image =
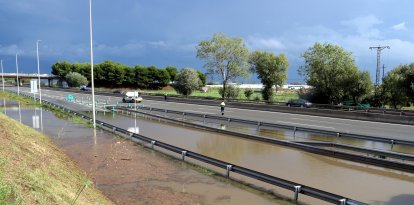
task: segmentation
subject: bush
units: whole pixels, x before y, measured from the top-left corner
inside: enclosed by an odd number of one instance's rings
[[[260,101],[261,100],[259,96],[257,96],[253,99],[256,101]]]
[[[239,97],[240,91],[241,89],[239,87],[231,85],[227,85],[226,89],[225,98],[235,99]],[[223,88],[219,88],[219,93],[222,97],[223,93]]]
[[[250,88],[248,88],[244,90],[244,94],[246,98],[250,100],[251,97],[254,92],[254,90]]]
[[[80,87],[82,85],[86,85],[88,84],[88,80],[82,75],[76,72],[69,72],[65,77],[66,81],[68,85],[68,86],[73,87]]]
[[[190,68],[186,68],[182,69],[177,78],[177,80],[173,87],[179,93],[188,96],[189,94],[190,96],[193,91],[198,89],[201,85],[201,81],[199,78],[198,74],[194,69]]]

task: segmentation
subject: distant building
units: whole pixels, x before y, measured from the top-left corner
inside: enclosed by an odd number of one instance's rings
[[[249,88],[257,90],[262,90],[263,88],[263,84],[243,84],[229,83],[229,85],[232,85],[237,86],[240,88]],[[283,85],[282,88],[285,89],[298,90],[302,88],[307,89],[311,88],[311,86],[305,84],[301,85],[285,84],[287,85]],[[221,83],[220,85],[206,85],[207,87],[214,88],[220,88],[222,87]],[[275,88],[275,86],[272,87]]]

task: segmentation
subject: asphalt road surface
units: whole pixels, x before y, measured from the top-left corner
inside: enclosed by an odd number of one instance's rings
[[[340,132],[359,134],[397,139],[414,141],[414,126],[388,123],[335,118],[327,117],[285,113],[253,110],[234,108],[225,108],[225,116],[250,120],[275,123],[295,126],[326,130]],[[219,105],[215,106],[200,105],[170,102],[147,100],[144,97],[144,101],[140,104],[148,107],[161,108],[180,111],[199,113],[214,115],[221,115]],[[67,97],[68,93],[63,91],[49,90],[42,89],[42,95],[53,97],[57,99],[63,99]],[[115,104],[116,101],[120,102],[123,100],[119,97],[95,95],[96,99],[105,100],[109,100],[109,104]],[[92,95],[88,94],[72,93],[72,95],[86,98]],[[21,90],[30,91],[28,88],[20,88]]]

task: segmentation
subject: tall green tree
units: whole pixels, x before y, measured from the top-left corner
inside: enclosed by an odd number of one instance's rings
[[[289,66],[287,57],[283,54],[277,55],[277,56],[272,53],[261,51],[254,51],[250,56],[249,62],[251,66],[250,69],[253,72],[257,73],[258,77],[261,81],[265,88],[262,91],[262,95],[264,100],[270,100],[273,95],[273,91],[272,87],[275,86],[277,91],[277,86],[282,86],[285,82],[287,78],[287,70]]]
[[[157,69],[157,75],[155,79],[159,86],[161,87],[165,87],[165,86],[169,85],[169,84],[171,80],[171,78],[168,71],[164,69]]]
[[[381,91],[382,97],[384,102],[389,105],[396,109],[400,108],[404,106],[408,106],[409,104],[414,102],[414,98],[412,86],[414,74],[414,63],[409,65],[401,65],[395,68],[391,71],[383,78],[383,82],[381,86]]]
[[[72,64],[66,61],[62,62],[57,62],[53,65],[52,66],[52,74],[55,75],[60,76],[58,77],[62,80],[64,80],[66,75],[73,71],[73,67]]]
[[[349,98],[353,100],[353,102],[357,103],[361,101],[362,98],[368,96],[373,90],[373,83],[371,79],[371,77],[368,71],[364,71],[362,72],[354,72],[347,78],[344,81],[343,87],[345,88],[344,92],[344,96],[345,98]]]
[[[205,61],[206,62],[204,66],[210,74],[218,74],[221,78],[223,86],[224,91],[222,97],[225,98],[225,95],[224,95],[227,84],[229,81],[241,76],[245,77],[249,75],[248,70],[248,62],[249,52],[244,42],[241,38],[232,38],[220,33],[213,35],[212,39],[203,41],[200,42],[197,47],[197,57]]]
[[[145,67],[140,65],[136,65],[138,66],[135,66],[135,74],[136,80],[135,84],[137,87],[145,89],[148,88],[151,83],[153,83],[153,79],[150,75],[149,70]]]
[[[168,66],[164,69],[169,73],[171,80],[172,81],[178,80],[177,79],[178,75],[178,71],[177,68],[176,68],[172,66]]]
[[[354,58],[350,52],[345,51],[342,47],[326,43],[325,44],[315,43],[312,47],[305,51],[302,57],[304,60],[305,64],[299,68],[299,74],[304,76],[305,80],[308,85],[313,86],[313,91],[314,101],[321,103],[338,103],[346,94],[347,90],[353,89],[350,84],[346,84],[355,79],[351,77],[357,75],[358,69],[355,64]]]
[[[200,87],[201,83],[201,81],[197,72],[192,68],[185,68],[180,71],[177,80],[174,85],[174,87],[177,92],[187,96],[192,94],[191,93],[195,90],[196,90]]]

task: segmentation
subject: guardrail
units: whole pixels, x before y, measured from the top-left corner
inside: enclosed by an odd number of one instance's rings
[[[220,129],[189,122],[176,119],[169,118],[164,116],[147,113],[142,112],[138,110],[130,110],[130,109],[118,107],[114,109],[123,110],[130,112],[134,112],[144,114],[149,116],[167,120],[174,122],[180,123],[180,124],[184,123],[191,126],[220,133],[243,138],[262,142],[290,147],[320,155],[333,157],[361,163],[368,164],[403,171],[414,173],[414,164],[409,164],[386,160],[385,159],[369,157],[333,150],[324,149],[302,143],[284,140],[280,140],[272,138],[237,132],[233,131],[225,130]],[[150,109],[150,111],[162,111],[162,109]],[[379,152],[374,151],[370,154],[375,154]],[[384,155],[388,155],[385,152]],[[395,153],[394,155],[400,155]]]
[[[159,141],[153,139],[139,134],[134,133],[99,120],[96,120],[97,125],[110,130],[114,133],[118,132],[124,134],[128,137],[136,139],[150,144],[153,149],[156,146],[181,155],[181,159],[185,161],[185,156],[226,170],[226,176],[230,178],[230,173],[232,172],[280,187],[294,192],[293,202],[298,202],[299,193],[305,195],[324,201],[335,204],[346,205],[365,205],[365,203],[361,202],[342,196],[321,190],[301,184],[283,179],[246,168],[223,161],[219,160],[184,149]],[[92,121],[90,117],[45,100],[41,100],[50,106],[59,108],[63,110],[78,116],[87,120]],[[21,93],[20,95],[30,98],[34,98],[32,96]],[[14,91],[9,91],[15,93]]]
[[[392,145],[392,146],[398,144],[403,145],[414,146],[414,142],[412,141],[402,140],[394,138],[388,138],[373,136],[356,134],[350,133],[330,131],[326,130],[296,126],[265,122],[258,121],[248,120],[237,118],[226,117],[214,115],[195,113],[182,111],[178,111],[169,109],[153,108],[148,106],[144,107],[140,106],[139,109],[146,110],[177,114],[191,116],[199,117],[209,119],[214,119],[221,120],[229,122],[236,122],[243,123],[260,126],[265,126],[285,129],[293,131],[295,137],[296,131],[301,131],[318,134],[332,135],[338,138],[343,137],[373,141],[385,143]]]

